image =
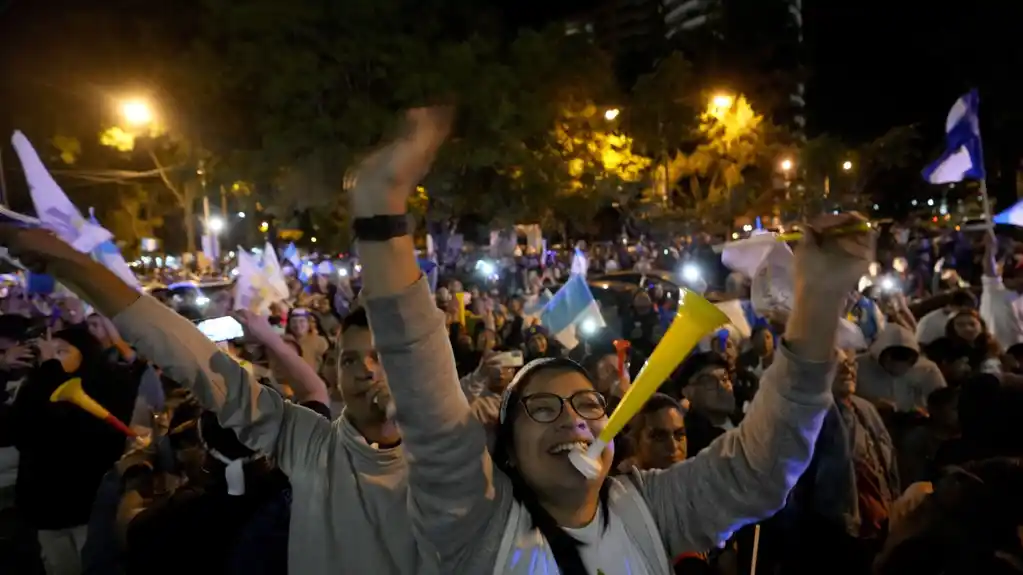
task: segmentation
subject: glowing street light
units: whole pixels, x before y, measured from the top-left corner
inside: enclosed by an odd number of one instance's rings
[[[785,159],[781,161],[779,166],[782,171],[787,173],[792,170],[793,166],[793,161],[790,159]]]
[[[723,110],[730,109],[734,103],[734,96],[726,93],[718,93],[713,96],[711,101],[712,105],[715,109]]]
[[[225,224],[224,220],[218,217],[214,217],[209,219],[208,225],[209,229],[212,233],[219,233],[224,230]]]
[[[134,126],[140,126],[148,124],[153,121],[153,114],[149,104],[142,100],[129,100],[121,104],[121,113],[127,123]]]
[[[617,118],[620,114],[620,110],[616,108],[612,108],[604,111],[604,116],[606,120],[611,121]]]
[[[237,213],[237,217],[241,219],[243,219],[246,217],[246,213],[242,211],[241,211]]]
[[[852,162],[847,160],[842,163],[842,169],[847,172],[852,170],[853,166]]]

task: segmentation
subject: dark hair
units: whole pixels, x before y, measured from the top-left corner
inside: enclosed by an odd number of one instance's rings
[[[975,296],[968,290],[959,290],[952,293],[949,302],[949,306],[975,309],[977,306],[977,301]]]
[[[688,385],[691,379],[701,371],[708,368],[719,368],[728,369],[728,363],[720,353],[709,351],[694,354],[688,357],[683,363],[675,379],[679,384],[680,388]]]
[[[341,328],[342,333],[353,327],[359,327],[369,329],[368,317],[364,307],[356,307],[350,311],[350,313],[343,318]]]
[[[928,395],[927,400],[928,411],[932,411],[938,408],[953,405],[957,405],[959,400],[959,388],[955,387],[944,387],[935,390]]]
[[[971,350],[965,343],[955,341],[951,338],[943,336],[924,346],[922,351],[928,358],[940,365],[954,362],[963,357],[969,357]]]
[[[664,409],[676,409],[680,415],[684,415],[684,410],[680,402],[674,398],[666,394],[658,392],[653,394],[647,402],[635,416],[632,422],[634,433],[637,433],[645,426],[646,416],[660,411]]]
[[[550,546],[551,552],[562,575],[587,575],[586,570],[579,552],[580,542],[565,531],[541,504],[536,494],[513,464],[510,457],[514,447],[514,422],[524,390],[535,375],[541,371],[555,370],[576,372],[591,380],[580,364],[564,358],[547,358],[533,361],[522,368],[507,389],[502,400],[502,412],[493,453],[493,462],[511,481],[514,498],[525,507],[531,518],[533,528],[538,529]],[[603,512],[603,528],[607,528],[609,520],[609,483],[606,478],[599,492],[600,505]]]
[[[1023,343],[1017,343],[1010,346],[1005,352],[1005,354],[1013,357],[1019,359],[1023,358]]]
[[[23,339],[32,326],[33,321],[20,315],[5,314],[0,316],[0,337],[17,341]]]

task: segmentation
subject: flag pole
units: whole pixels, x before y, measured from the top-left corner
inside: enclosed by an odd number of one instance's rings
[[[989,197],[988,194],[986,184],[986,178],[982,178],[979,182],[979,186],[982,200],[982,205],[984,213],[984,217],[987,224],[988,229],[994,230]]]

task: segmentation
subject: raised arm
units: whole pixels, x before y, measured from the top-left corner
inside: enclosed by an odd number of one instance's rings
[[[331,402],[326,385],[317,372],[290,346],[274,331],[266,318],[245,310],[237,310],[233,316],[244,325],[249,334],[265,348],[279,363],[295,393],[296,403],[318,402],[329,407]]]
[[[191,389],[204,408],[216,412],[221,425],[233,430],[241,442],[252,449],[275,457],[282,470],[290,474],[293,468],[310,458],[310,450],[330,435],[330,424],[310,410],[285,403],[280,395],[262,386],[244,369],[222,352],[189,321],[149,296],[141,295],[105,267],[93,261],[88,255],[79,253],[47,231],[36,229],[29,230],[0,226],[0,242],[31,269],[51,274],[105,316],[110,317],[123,337],[146,357],[153,361],[172,379]]]
[[[397,419],[402,432],[404,449],[409,458],[410,512],[417,531],[439,551],[443,561],[455,562],[488,524],[495,505],[494,468],[488,454],[484,429],[473,417],[458,378],[443,311],[438,310],[416,260],[413,241],[407,230],[392,234],[391,238],[373,237],[363,226],[380,215],[405,217],[407,197],[426,172],[449,127],[445,111],[430,109],[409,112],[409,134],[378,151],[361,165],[350,193],[360,256],[362,262],[363,296],[378,352],[397,406]]]
[[[836,331],[845,296],[861,276],[872,256],[872,235],[860,234],[836,240],[823,240],[820,246],[810,238],[797,253],[795,275],[795,307],[790,315],[780,353],[764,375],[758,392],[742,424],[716,440],[696,457],[663,471],[634,473],[672,555],[690,551],[703,552],[726,540],[739,527],[770,516],[784,506],[788,494],[809,463],[822,421],[832,401],[831,389]],[[848,224],[844,219],[825,222],[833,226]]]

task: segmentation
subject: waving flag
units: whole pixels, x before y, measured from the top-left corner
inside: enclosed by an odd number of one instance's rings
[[[290,262],[295,269],[297,270],[301,268],[302,262],[301,257],[299,256],[297,248],[292,241],[284,250],[283,255],[284,260]]]
[[[1019,227],[1023,227],[1023,201],[1020,201],[1008,209],[994,216],[992,219],[995,224],[1002,224],[1013,225]]]
[[[84,219],[81,213],[70,201],[46,169],[28,139],[19,131],[15,131],[12,137],[12,144],[22,165],[37,215],[43,226],[51,230],[59,237],[80,252],[90,253],[104,242],[112,239],[112,234],[107,230]]]
[[[949,112],[946,122],[946,150],[940,158],[923,170],[922,174],[925,180],[934,184],[960,182],[967,178],[983,180],[985,176],[979,121],[979,96],[975,89],[958,99]]]
[[[268,242],[266,242],[263,252],[261,268],[264,276],[275,295],[277,300],[286,300],[289,296],[289,292],[286,280],[275,250],[273,246]]]
[[[102,264],[117,275],[121,280],[136,289],[140,289],[140,285],[137,278],[134,273],[128,265],[120,251],[112,239],[108,239],[91,251],[94,260]],[[97,227],[103,229],[96,218],[94,213],[94,209],[90,207],[89,212],[89,223]]]
[[[571,264],[570,273],[573,275],[580,275],[585,278],[587,274],[589,262],[587,257],[581,248],[576,247],[574,253]]]
[[[541,322],[559,342],[569,348],[574,348],[578,343],[575,333],[575,327],[586,322],[593,322],[592,327],[598,328],[606,325],[595,300],[583,275],[572,274],[567,282],[553,297],[544,308],[541,314]]]
[[[274,292],[263,272],[260,261],[243,249],[239,248],[237,252],[237,267],[238,273],[235,288],[235,309],[246,309],[253,313],[262,314],[268,310],[269,304],[275,301]]]

